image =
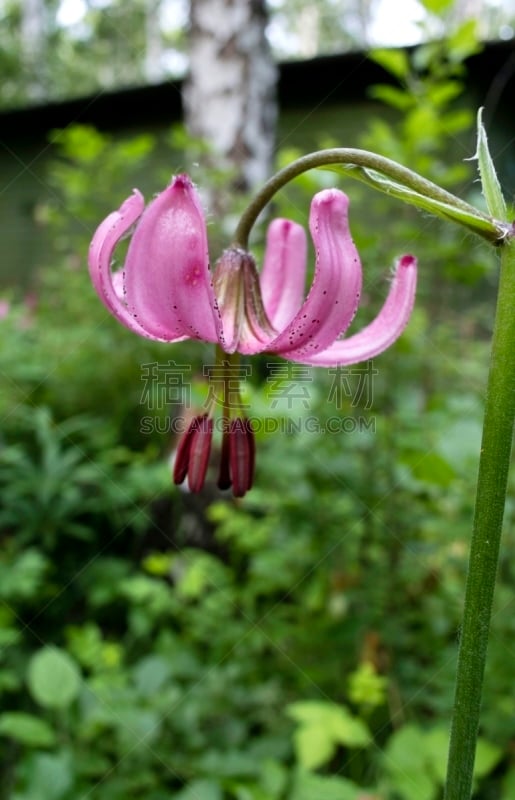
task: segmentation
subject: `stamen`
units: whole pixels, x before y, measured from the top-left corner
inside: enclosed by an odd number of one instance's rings
[[[230,421],[224,417],[223,420],[223,426],[222,443],[220,461],[220,467],[217,485],[219,489],[224,490],[230,488],[232,481],[231,482],[230,465]]]
[[[243,497],[252,486],[254,474],[255,452],[255,443],[254,432],[250,421],[244,417],[231,420],[229,436],[230,446],[230,466],[233,488],[233,493],[235,497]]]
[[[188,485],[191,492],[199,492],[203,488],[208,465],[211,448],[213,428],[213,419],[204,414],[202,417],[197,418],[198,424],[193,433],[190,448],[188,471]]]
[[[195,417],[190,423],[187,429],[180,438],[176,453],[173,474],[173,479],[175,484],[179,485],[185,480],[188,470],[192,438],[197,425],[199,417]]]
[[[278,334],[268,319],[263,302],[260,285],[259,276],[253,256],[245,250],[238,248],[230,248],[223,253],[216,265],[213,279],[213,283],[223,321],[224,333],[224,350],[231,353],[238,349],[239,344],[247,338],[249,333],[264,344]]]
[[[206,414],[195,416],[180,440],[177,450],[174,467],[173,478],[175,484],[181,484],[187,476],[189,489],[193,492],[199,492],[203,487],[209,461],[213,428],[213,420]]]

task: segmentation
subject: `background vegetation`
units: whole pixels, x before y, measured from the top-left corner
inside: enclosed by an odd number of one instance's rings
[[[184,74],[188,63],[188,0],[14,0],[0,0],[0,107],[5,108],[91,94],[115,87],[125,87],[178,78]],[[392,44],[406,44],[446,35],[449,28],[474,18],[482,41],[512,38],[515,30],[515,12],[511,0],[315,0],[267,0],[269,15],[268,37],[277,59],[298,59]],[[419,21],[409,26],[408,16]]]
[[[0,558],[0,797],[4,800],[127,800],[316,800],[435,800],[441,795],[479,441],[488,342],[497,265],[488,247],[454,229],[350,184],[352,228],[364,262],[366,291],[356,328],[375,313],[385,293],[389,264],[399,252],[415,251],[422,267],[417,309],[406,333],[393,349],[374,361],[368,392],[359,393],[360,375],[313,370],[302,384],[297,372],[281,373],[293,391],[281,399],[274,392],[274,368],[284,364],[267,355],[254,360],[245,388],[252,415],[270,425],[259,433],[256,487],[240,502],[209,486],[200,499],[170,485],[170,458],[176,443],[170,424],[184,409],[163,401],[162,384],[144,385],[142,364],[190,364],[192,402],[203,403],[202,365],[213,361],[210,349],[194,342],[162,347],[137,339],[110,318],[91,291],[84,262],[92,229],[137,184],[150,196],[169,180],[170,164],[196,162],[200,148],[177,130],[170,135],[168,160],[155,175],[148,167],[154,142],[148,135],[117,142],[91,129],[73,126],[60,135],[60,152],[47,176],[56,200],[37,210],[53,244],[53,258],[25,296],[4,298],[1,321]],[[377,88],[374,93],[397,112],[394,124],[371,118],[359,144],[391,156],[475,200],[474,165],[449,156],[449,140],[462,155],[471,154],[474,112],[461,104],[460,59],[478,45],[473,28],[465,24],[443,46],[428,44],[410,58],[403,53],[375,54],[401,80],[402,90]],[[508,800],[515,795],[513,653],[514,505],[508,505],[477,765],[477,799]],[[304,177],[282,193],[273,212],[306,222],[310,198],[318,187],[335,181],[322,172]],[[214,258],[228,226],[210,219]],[[320,432],[335,419],[346,421],[344,433]],[[202,179],[224,191],[224,176],[212,174]]]

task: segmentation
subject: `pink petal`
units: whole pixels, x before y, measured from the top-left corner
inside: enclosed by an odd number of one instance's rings
[[[348,199],[345,194],[335,189],[320,191],[312,200],[310,216],[310,228],[315,248],[316,258],[314,279],[308,297],[295,317],[282,333],[268,344],[266,349],[293,360],[304,360],[326,349],[350,324],[358,307],[361,288],[361,266],[359,256],[352,240],[348,225]]]
[[[401,335],[409,320],[414,302],[417,277],[417,261],[414,256],[404,255],[398,260],[395,273],[388,296],[380,312],[372,322],[359,332],[345,339],[336,341],[323,352],[304,357],[288,354],[289,359],[310,365],[327,367],[352,364],[372,358],[385,350]]]
[[[173,180],[171,185],[155,198],[145,210],[131,240],[125,264],[125,292],[128,309],[144,328],[158,338],[170,341],[187,336],[214,342],[219,341],[220,321],[210,275],[206,226],[199,198],[188,176],[180,175]]]
[[[115,292],[117,296],[120,300],[124,301],[125,296],[124,287],[124,270],[125,269],[121,268],[112,273],[112,284]]]
[[[120,240],[136,221],[142,213],[144,206],[144,199],[140,192],[135,190],[133,194],[123,203],[119,210],[112,213],[102,222],[95,232],[90,246],[88,259],[90,276],[96,292],[105,306],[116,319],[132,331],[142,336],[153,339],[157,338],[147,330],[131,315],[122,301],[122,297],[119,288],[119,278],[114,285],[111,269],[112,256],[115,248]]]
[[[305,231],[300,225],[285,219],[275,219],[269,226],[263,267],[260,276],[260,283],[263,302],[268,318],[275,329],[279,331],[284,329],[292,320],[300,308],[303,300],[306,274],[307,244]]]

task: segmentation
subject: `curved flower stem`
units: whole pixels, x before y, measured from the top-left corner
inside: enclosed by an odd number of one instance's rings
[[[445,800],[469,800],[471,795],[476,741],[478,731],[482,689],[505,502],[515,414],[515,315],[513,309],[515,294],[515,239],[509,236],[501,248],[501,268],[496,315],[492,343],[491,362],[487,388],[473,532],[471,546],[460,644],[445,796]]]
[[[235,246],[247,249],[250,232],[260,213],[281,188],[296,177],[314,168],[323,168],[342,173],[366,183],[392,196],[463,225],[494,244],[502,241],[511,230],[508,224],[495,220],[444,189],[394,161],[368,151],[350,148],[333,148],[308,154],[291,163],[271,177],[255,196],[240,218],[234,237]]]

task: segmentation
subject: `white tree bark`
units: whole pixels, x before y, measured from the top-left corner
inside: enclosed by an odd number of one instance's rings
[[[162,60],[163,46],[160,15],[161,7],[161,0],[150,2],[147,0],[145,11],[145,50],[144,71],[146,80],[151,83],[157,83],[163,76]]]
[[[205,139],[228,166],[235,168],[238,176],[237,187],[246,190],[262,182],[269,176],[272,163],[276,114],[275,92],[276,70],[265,36],[266,14],[264,0],[191,0],[190,21],[190,71],[184,90],[185,122],[192,135]]]

